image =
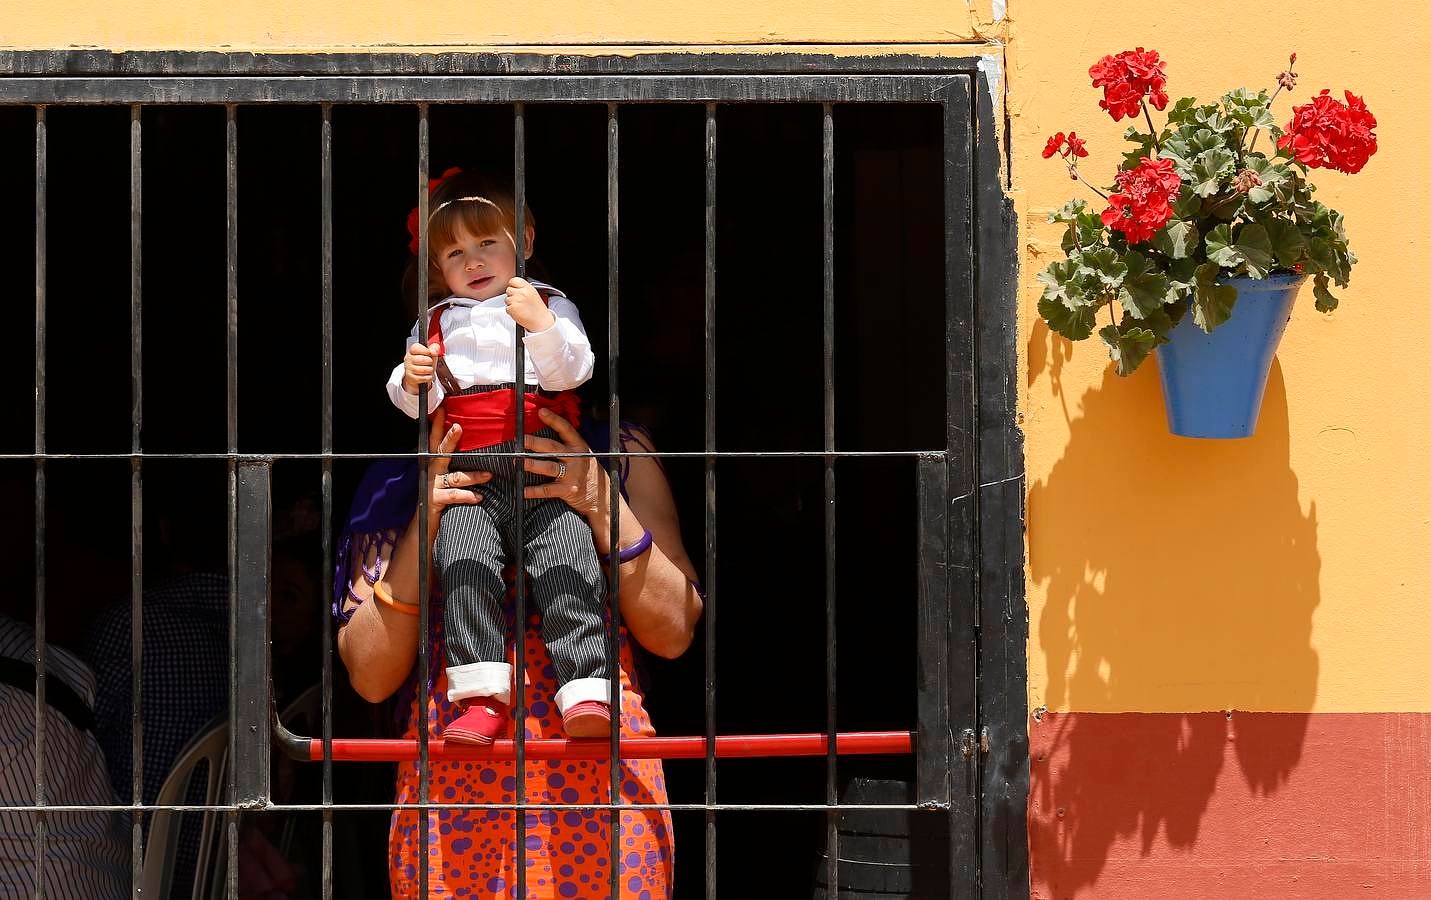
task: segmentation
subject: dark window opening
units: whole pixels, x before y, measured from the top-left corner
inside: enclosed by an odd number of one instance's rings
[[[843,451],[942,451],[946,443],[942,117],[938,105],[836,106],[836,446]],[[824,437],[821,314],[821,106],[748,104],[719,107],[716,387],[719,450],[819,451]],[[719,462],[718,734],[825,730],[823,458],[731,458]],[[155,453],[224,453],[226,440],[224,108],[151,107],[144,114],[143,450]],[[239,266],[238,446],[241,453],[317,453],[321,448],[319,110],[302,106],[239,108]],[[49,453],[129,452],[129,108],[49,109],[47,441]],[[704,107],[662,104],[621,107],[621,396],[623,417],[647,427],[663,452],[703,448]],[[339,106],[333,110],[333,423],[335,452],[402,453],[414,449],[416,426],[390,407],[382,388],[413,318],[399,296],[417,163],[414,108]],[[916,722],[916,545],[915,460],[898,454],[838,460],[838,723],[841,731],[912,729]],[[597,352],[597,375],[582,391],[590,407],[606,409],[606,107],[599,105],[530,105],[527,112],[527,197],[537,221],[534,273],[563,288],[579,306]],[[54,644],[82,648],[106,605],[128,606],[131,548],[128,461],[50,462],[47,474],[47,623]],[[273,468],[276,556],[312,564],[274,571],[274,678],[280,706],[318,680],[321,585],[318,508],[319,461],[280,459]],[[224,564],[226,462],[155,460],[144,462],[145,587],[186,566]],[[809,896],[825,841],[825,817],[818,812],[720,813],[720,883],[735,896],[746,871],[759,864],[767,896]],[[513,165],[510,106],[432,106],[432,173],[453,165],[510,173]],[[720,803],[824,803],[824,759],[720,761]],[[647,657],[642,677],[658,734],[704,733],[702,635],[676,662]],[[33,334],[33,226],[19,214],[7,226],[5,282],[18,335]],[[666,460],[687,547],[699,568],[705,545],[703,459]],[[0,470],[8,546],[29,547],[35,466],[11,459]],[[343,813],[339,835],[383,884],[387,813]],[[0,144],[0,201],[19,211],[33,203],[33,140]],[[677,896],[701,896],[702,813],[676,812]],[[387,766],[335,764],[336,802],[391,802]],[[335,660],[335,736],[373,736],[382,716],[354,696]],[[914,781],[913,757],[841,757],[838,777]],[[702,801],[703,763],[665,763],[672,803]],[[15,377],[0,384],[6,406],[22,413],[31,405],[27,340],[20,340]],[[33,559],[23,552],[7,614],[32,620]],[[341,519],[365,461],[334,461],[334,514]],[[292,818],[310,875],[318,871],[316,813],[271,813]],[[27,417],[17,414],[0,450],[21,455],[34,450]],[[31,108],[0,107],[4,134],[33,134]],[[298,767],[292,802],[312,802],[319,767]]]

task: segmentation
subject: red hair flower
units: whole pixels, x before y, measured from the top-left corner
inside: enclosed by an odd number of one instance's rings
[[[1298,161],[1310,168],[1324,167],[1352,174],[1360,171],[1371,155],[1377,151],[1377,139],[1373,130],[1378,124],[1362,99],[1347,91],[1345,105],[1330,95],[1330,91],[1325,89],[1308,104],[1293,108],[1293,118],[1278,142],[1279,149],[1290,149]]]
[[[1156,51],[1145,51],[1140,47],[1132,51],[1124,51],[1114,56],[1105,56],[1092,66],[1089,71],[1093,86],[1104,88],[1104,98],[1098,103],[1116,122],[1125,116],[1132,118],[1139,113],[1144,96],[1157,110],[1164,110],[1169,100],[1164,90],[1166,83],[1165,65]]]
[[[407,216],[407,229],[410,235],[409,252],[416,257],[419,249],[419,209],[415,206]],[[453,166],[445,170],[440,177],[428,180],[428,193],[429,199],[440,185],[449,178],[462,172],[462,168]]]
[[[1130,245],[1151,239],[1173,216],[1172,203],[1178,195],[1182,182],[1171,159],[1152,160],[1143,156],[1136,168],[1118,173],[1116,180],[1118,190],[1109,197],[1110,206],[1100,214],[1102,223],[1122,232]]]
[[[1067,160],[1070,156],[1079,157],[1085,157],[1089,155],[1085,148],[1086,142],[1078,137],[1076,132],[1070,132],[1066,135],[1060,131],[1049,137],[1042,153],[1042,157],[1046,159],[1058,154]]]

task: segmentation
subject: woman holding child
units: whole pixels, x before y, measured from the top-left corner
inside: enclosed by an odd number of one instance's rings
[[[571,420],[575,402],[543,402],[528,393],[526,449],[556,458],[525,460],[521,485],[530,509],[554,502],[574,518],[586,555],[618,568],[620,709],[607,712],[623,737],[654,734],[633,665],[632,638],[650,653],[674,659],[688,648],[703,607],[663,470],[654,456],[627,457],[607,473]],[[400,694],[403,738],[417,738],[423,687],[428,691],[426,729],[434,740],[475,708],[483,719],[475,726],[454,726],[475,743],[514,735],[515,682],[492,686],[486,694],[450,690],[443,578],[431,581],[431,671],[417,678],[419,567],[434,551],[418,546],[416,465],[410,460],[375,462],[359,486],[340,548],[339,650],[355,690],[372,703]],[[459,215],[429,239],[430,278],[437,298],[466,298],[469,307],[497,308],[536,330],[537,356],[554,345],[548,333],[564,330],[564,347],[582,344],[573,308],[515,276],[515,205],[510,192],[482,178],[450,171],[430,198],[433,211],[481,206],[481,215]],[[516,889],[516,823],[512,809],[436,809],[429,811],[429,896],[514,896]],[[606,897],[610,881],[610,839],[606,810],[537,809],[526,812],[526,886],[528,898]],[[529,603],[525,640],[526,738],[566,737],[590,731],[590,712],[602,713],[596,694],[562,697],[562,687],[591,680],[572,676],[560,658],[565,641],[543,622],[543,607],[568,619],[584,588],[579,582],[566,596]],[[473,444],[438,404],[431,429],[434,452],[458,455],[455,470],[444,457],[430,464],[428,536],[441,543],[444,510],[478,507],[501,491],[509,507],[513,481],[492,488],[488,460],[462,456]],[[648,900],[670,896],[674,860],[670,812],[664,809],[622,810],[617,864],[622,896]],[[516,770],[511,759],[432,762],[428,798],[434,804],[507,804],[516,802]],[[528,760],[526,804],[608,804],[609,763],[598,761]],[[400,390],[431,383],[445,344],[452,345],[470,314],[455,302],[456,320],[443,311],[432,336],[412,335],[405,364],[393,376]],[[418,897],[421,824],[416,810],[397,810],[393,815],[389,841],[390,881],[394,897]],[[659,760],[622,760],[618,781],[621,804],[663,804],[668,801]],[[505,374],[499,364],[473,377],[470,358],[453,357],[447,396],[507,389],[514,378],[509,351]],[[511,592],[514,572],[500,566],[497,627],[504,659],[479,661],[489,671],[517,673]],[[420,796],[417,763],[399,764],[396,803],[416,804]],[[654,446],[644,430],[622,424],[621,450],[650,453]],[[610,532],[610,476],[618,478],[620,535],[613,547]],[[529,352],[526,383],[542,387],[543,372],[533,371]],[[468,429],[489,427],[482,410],[477,420],[464,415]],[[548,354],[570,365],[576,354],[564,348]],[[502,532],[503,541],[541,539]],[[524,243],[529,255],[534,232],[528,227]],[[538,528],[561,517],[541,514]]]

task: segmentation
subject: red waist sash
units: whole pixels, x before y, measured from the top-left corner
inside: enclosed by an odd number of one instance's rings
[[[485,392],[460,395],[450,395],[444,398],[441,408],[445,411],[447,425],[460,424],[462,431],[457,450],[465,452],[515,440],[516,424],[515,388],[505,388]],[[580,405],[574,391],[564,391],[551,396],[533,392],[525,392],[525,431],[530,435],[546,427],[538,415],[540,409],[549,409],[566,419],[575,427],[579,427]]]

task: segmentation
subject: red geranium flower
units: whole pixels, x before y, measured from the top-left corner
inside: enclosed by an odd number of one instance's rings
[[[1089,156],[1085,146],[1086,142],[1078,137],[1076,132],[1069,132],[1066,137],[1061,131],[1048,138],[1042,156],[1046,159],[1058,154],[1067,160],[1070,156],[1081,157]]]
[[[1129,244],[1136,244],[1150,239],[1173,217],[1172,202],[1178,195],[1182,183],[1171,159],[1152,160],[1143,156],[1136,168],[1118,173],[1116,179],[1118,191],[1109,197],[1110,206],[1101,213],[1101,222],[1123,233]]]
[[[1308,104],[1293,108],[1293,118],[1278,143],[1279,150],[1290,148],[1298,161],[1310,168],[1324,167],[1348,173],[1358,173],[1377,148],[1377,139],[1373,130],[1378,123],[1361,98],[1345,90],[1346,105],[1329,95],[1331,91],[1325,89]]]
[[[1156,51],[1145,51],[1140,47],[1132,51],[1124,51],[1114,56],[1105,56],[1090,68],[1089,73],[1094,87],[1104,87],[1104,97],[1099,104],[1116,122],[1125,116],[1132,118],[1139,112],[1145,95],[1156,109],[1163,110],[1167,105],[1168,97],[1164,90],[1166,83],[1165,65]]]

